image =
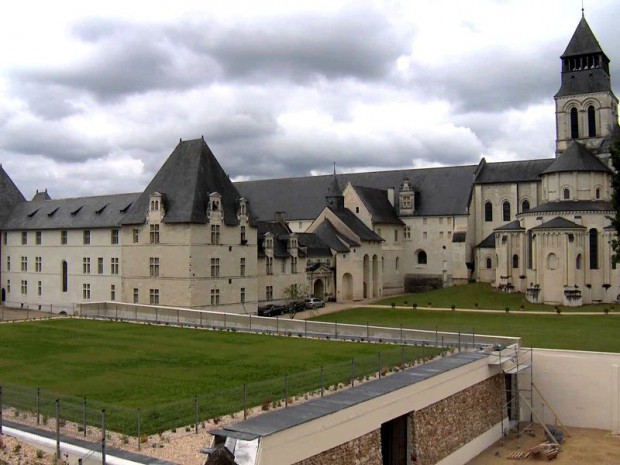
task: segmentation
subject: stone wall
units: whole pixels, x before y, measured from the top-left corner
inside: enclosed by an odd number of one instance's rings
[[[367,465],[382,465],[381,442],[380,428],[365,435],[316,455],[296,463],[295,465],[323,465],[344,464]]]
[[[503,375],[497,375],[467,389],[413,413],[413,425],[415,430],[408,436],[416,442],[410,448],[415,455],[411,456],[411,463],[418,465],[431,465],[438,462],[469,442],[487,431],[493,426],[499,423],[506,415],[505,402],[504,380]]]

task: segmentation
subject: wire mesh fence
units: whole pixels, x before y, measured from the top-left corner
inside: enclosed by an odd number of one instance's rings
[[[386,375],[390,371],[399,370],[406,366],[421,362],[429,358],[443,355],[451,349],[447,349],[408,345],[387,347],[375,355],[329,365],[273,379],[253,382],[240,386],[140,408],[135,408],[103,402],[88,398],[57,394],[43,389],[22,386],[4,382],[0,383],[0,427],[3,418],[17,422],[25,422],[35,426],[59,429],[60,434],[86,437],[88,428],[101,428],[103,410],[105,410],[106,426],[108,431],[137,438],[181,427],[197,431],[202,422],[230,415],[238,415],[240,419],[252,414],[252,410],[264,411],[289,406],[293,403],[313,397],[322,396],[347,386],[354,386],[364,381]]]

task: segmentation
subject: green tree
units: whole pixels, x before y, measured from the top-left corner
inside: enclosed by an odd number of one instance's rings
[[[289,308],[289,314],[292,320],[294,319],[296,314],[299,310],[303,310],[302,306],[303,302],[310,294],[308,286],[300,284],[292,284],[285,288],[283,292],[283,296],[286,303]]]
[[[616,136],[611,145],[610,150],[612,165],[615,171],[612,177],[612,204],[615,211],[615,216],[611,218],[612,225],[616,231],[617,237],[613,242],[613,248],[615,253],[613,257],[612,256],[614,263],[620,263],[620,179],[620,136]]]

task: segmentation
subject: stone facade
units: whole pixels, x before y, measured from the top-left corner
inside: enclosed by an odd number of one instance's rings
[[[420,465],[431,465],[440,461],[502,421],[506,414],[504,399],[505,395],[503,375],[497,375],[414,413],[410,417],[409,439],[415,442],[409,449],[411,450],[410,463]]]
[[[335,447],[324,452],[304,460],[298,462],[293,465],[326,465],[343,464],[366,465],[383,465],[381,450],[381,437],[380,430],[378,429],[358,438]]]

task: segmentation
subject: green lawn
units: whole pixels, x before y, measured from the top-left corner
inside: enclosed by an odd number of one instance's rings
[[[390,305],[394,303],[398,306],[411,306],[415,303],[420,307],[426,307],[430,304],[434,307],[449,308],[453,305],[460,308],[503,310],[507,307],[511,310],[540,311],[555,312],[555,307],[550,305],[534,304],[527,302],[524,295],[520,293],[508,293],[500,292],[487,283],[472,283],[426,292],[409,294],[402,296],[390,297],[377,302],[381,305]],[[607,308],[613,311],[617,311],[619,306],[610,304],[598,304],[579,307],[571,307],[559,306],[562,312],[578,311],[583,312],[602,312]],[[589,292],[587,289],[583,289],[583,293]]]
[[[612,352],[620,352],[620,316],[610,315],[573,316],[567,315],[541,315],[482,313],[470,313],[447,311],[433,311],[380,308],[359,308],[313,318],[317,320],[344,323],[398,327],[433,330],[461,332],[496,335],[515,336],[521,337],[524,345],[530,347]]]

